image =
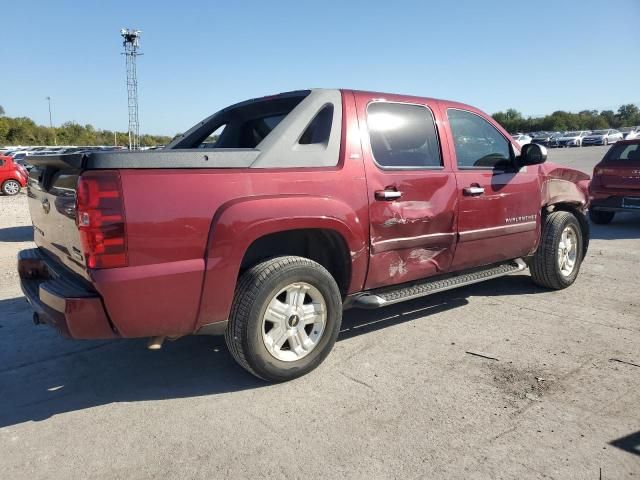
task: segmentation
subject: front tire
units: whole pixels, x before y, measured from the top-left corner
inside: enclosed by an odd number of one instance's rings
[[[581,264],[583,252],[583,243],[582,232],[579,222],[573,214],[563,211],[558,211],[548,214],[543,222],[541,239],[540,244],[530,263],[530,270],[534,283],[540,286],[552,289],[563,289],[573,284],[578,275]]]
[[[16,180],[10,180],[12,179],[5,181],[2,185],[1,189],[4,195],[11,196],[18,194],[20,192],[21,186]]]
[[[340,291],[334,279],[328,271],[318,263],[302,257],[288,256],[274,258],[255,265],[242,275],[238,283],[225,336],[226,343],[232,355],[241,366],[254,375],[266,381],[283,382],[305,375],[321,364],[333,347],[339,332],[342,318],[342,299]]]
[[[615,215],[615,212],[607,211],[602,211],[590,209],[589,212],[589,218],[594,224],[603,225],[611,223]]]

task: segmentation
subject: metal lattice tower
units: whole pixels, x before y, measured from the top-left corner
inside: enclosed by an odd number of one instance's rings
[[[142,32],[138,30],[128,29],[123,28],[120,32],[123,39],[124,54],[126,59],[126,63],[128,103],[128,114],[129,122],[128,126],[129,144],[129,150],[138,150],[140,146],[138,110],[137,80],[136,65],[136,57],[142,54],[138,51],[140,38]]]

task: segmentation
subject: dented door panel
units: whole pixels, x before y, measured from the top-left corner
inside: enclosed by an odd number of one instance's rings
[[[383,188],[395,188],[402,193],[402,197],[392,202],[370,201],[370,211],[371,260],[367,283],[367,289],[385,285],[405,282],[446,272],[451,264],[455,242],[455,230],[456,194],[455,180],[450,172],[418,172],[386,173],[382,175],[374,175],[375,179],[369,179],[370,191]]]
[[[373,101],[384,101],[424,106],[433,112],[437,136],[440,129],[440,120],[434,103],[428,100],[400,98],[390,95],[378,100],[367,93],[358,93],[356,99],[367,182],[370,222],[370,260],[365,289],[369,289],[412,281],[449,271],[456,243],[457,205],[457,191],[455,178],[449,162],[449,145],[440,139],[439,145],[442,162],[441,167],[386,169],[377,165],[374,161],[367,124],[367,106]],[[397,198],[382,199],[379,192],[393,192]]]

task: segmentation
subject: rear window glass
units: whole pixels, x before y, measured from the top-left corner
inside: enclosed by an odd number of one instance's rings
[[[332,105],[327,105],[322,108],[314,118],[301,136],[298,143],[301,145],[322,144],[326,145],[329,140],[332,126],[333,114],[334,110]]]
[[[55,173],[51,182],[50,193],[59,196],[74,195],[75,193],[78,177],[77,171],[59,171]]]
[[[640,161],[640,144],[615,144],[608,153],[606,157],[606,161],[617,161],[621,160]]]
[[[376,102],[369,105],[367,111],[367,121],[370,137],[371,147],[375,162],[383,168],[413,168],[440,167],[442,163],[434,119],[431,111],[424,106],[411,104],[384,102]]]
[[[213,115],[191,129],[182,137],[172,142],[167,148],[214,148],[223,149],[244,148],[255,149],[271,132],[310,92],[302,92],[248,101],[225,109]]]
[[[215,148],[223,132],[226,127],[226,123],[218,127],[214,132],[210,133],[208,137],[197,147],[201,148]]]

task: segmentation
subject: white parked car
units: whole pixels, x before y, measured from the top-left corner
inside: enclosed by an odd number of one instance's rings
[[[532,139],[533,138],[525,134],[515,134],[511,136],[518,144],[521,147],[527,144],[531,143]]]
[[[611,144],[623,139],[623,135],[620,131],[613,129],[604,129],[602,130],[595,130],[585,137],[584,137],[582,142],[584,146],[591,145],[606,145]]]
[[[636,126],[632,127],[623,127],[619,129],[620,133],[622,133],[624,141],[625,140],[630,140],[640,138],[640,126]]]

